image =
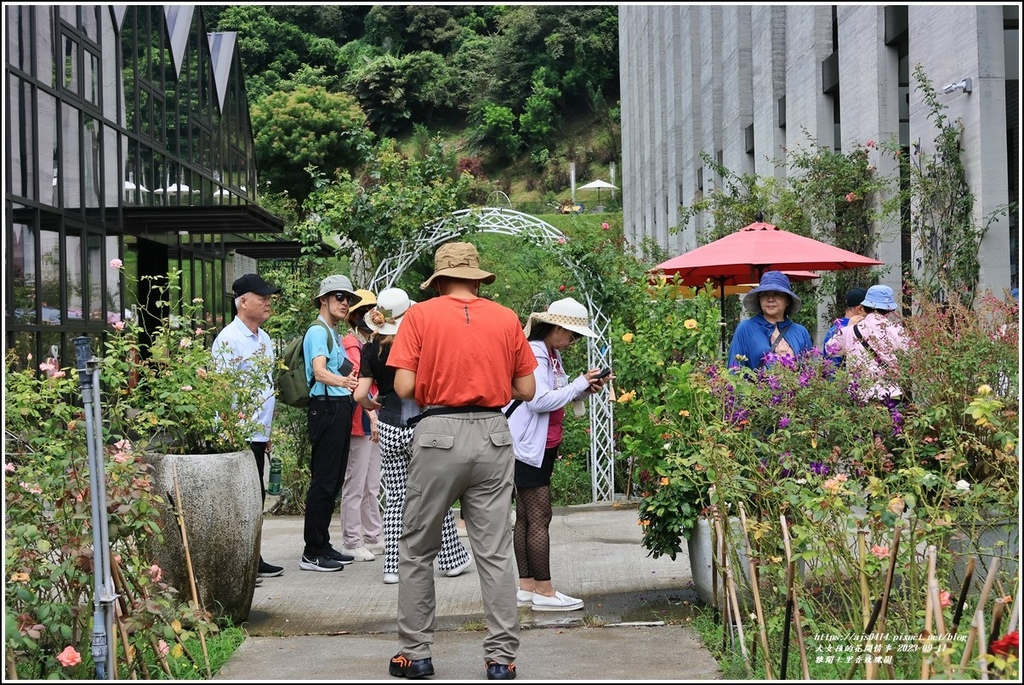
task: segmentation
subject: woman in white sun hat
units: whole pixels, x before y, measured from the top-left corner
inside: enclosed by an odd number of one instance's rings
[[[413,430],[406,422],[421,411],[414,400],[401,399],[394,390],[395,368],[387,366],[388,357],[403,316],[413,304],[405,291],[399,288],[390,288],[379,292],[375,307],[365,315],[365,323],[375,333],[362,352],[358,384],[354,394],[355,401],[365,408],[378,410],[378,423],[381,469],[387,499],[383,516],[384,538],[383,580],[385,584],[398,583],[398,541],[401,534]],[[459,576],[471,566],[472,557],[459,538],[450,508],[442,524],[442,545],[437,557],[438,568],[445,577]],[[376,382],[377,395],[371,398],[370,391]]]
[[[516,520],[514,534],[514,546],[520,585],[517,596],[520,605],[530,605],[534,611],[571,611],[583,608],[583,601],[563,594],[555,590],[551,581],[549,525],[552,515],[550,492],[551,477],[561,441],[565,408],[574,401],[600,391],[611,376],[599,379],[600,369],[592,369],[570,380],[563,368],[561,352],[582,337],[598,337],[590,327],[587,308],[571,297],[553,302],[546,311],[530,314],[524,331],[539,364],[535,371],[536,393],[533,399],[514,408],[508,418],[515,454]]]

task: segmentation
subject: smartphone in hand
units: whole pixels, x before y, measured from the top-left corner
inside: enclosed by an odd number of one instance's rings
[[[594,378],[594,380],[601,380],[611,375],[611,371],[610,367],[605,367],[600,371],[599,375]]]

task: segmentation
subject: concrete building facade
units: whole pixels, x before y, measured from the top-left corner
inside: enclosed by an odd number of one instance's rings
[[[963,121],[962,150],[978,223],[1019,196],[1019,5],[921,5],[622,5],[619,16],[622,135],[622,194],[625,237],[634,246],[648,237],[674,256],[695,248],[711,217],[699,215],[681,226],[680,210],[721,182],[701,159],[702,152],[734,173],[785,178],[785,150],[810,140],[845,153],[868,141],[898,140],[903,149],[920,142],[926,154],[936,131],[912,76],[918,63],[935,86],[949,119]],[[982,242],[980,286],[999,293],[1018,284],[1018,214],[1014,212],[995,218]],[[901,235],[878,235],[877,257],[891,267],[883,282],[899,289],[902,268],[912,268],[914,249],[904,226]],[[882,174],[899,176],[895,164],[874,150],[872,160]],[[970,88],[943,89],[970,79]]]

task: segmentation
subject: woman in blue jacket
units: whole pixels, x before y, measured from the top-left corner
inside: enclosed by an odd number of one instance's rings
[[[796,357],[814,346],[807,328],[789,318],[801,308],[802,301],[791,289],[788,277],[780,271],[767,271],[762,276],[759,285],[744,296],[743,305],[753,316],[739,323],[735,332],[729,349],[728,364],[730,368],[744,366],[754,370],[769,364],[778,357],[787,356]]]
[[[587,308],[571,297],[551,303],[546,312],[531,313],[524,330],[539,364],[535,371],[536,393],[533,399],[516,406],[509,417],[515,455],[516,520],[514,534],[514,547],[520,580],[517,599],[521,606],[530,605],[534,611],[567,611],[583,609],[583,601],[557,592],[551,582],[549,558],[550,552],[549,525],[552,517],[550,482],[562,435],[563,420],[566,406],[601,389],[610,377],[598,380],[600,369],[592,369],[570,381],[564,370],[560,352],[583,336],[598,337],[589,327]]]

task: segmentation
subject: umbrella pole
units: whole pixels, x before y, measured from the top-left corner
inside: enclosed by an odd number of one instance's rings
[[[720,319],[720,332],[722,355],[725,356],[727,352],[726,341],[726,328],[725,281],[725,277],[720,277],[719,280],[720,310],[721,314]]]

